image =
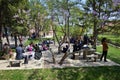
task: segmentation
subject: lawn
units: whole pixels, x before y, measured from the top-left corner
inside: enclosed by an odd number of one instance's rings
[[[32,42],[35,44],[40,42],[40,40],[38,39],[29,39],[23,44],[26,46],[30,44]]]
[[[116,66],[109,67],[105,66],[107,67],[89,67],[75,68],[71,68],[55,69],[57,68],[49,69],[44,69],[28,70],[14,70],[0,71],[0,78],[1,78],[0,80],[120,80],[120,76],[119,78],[120,72],[119,74],[120,70],[120,67]]]
[[[107,58],[109,58],[109,59],[114,61],[115,62],[119,63],[120,65],[120,49],[115,47],[112,47],[109,43],[109,46]],[[102,53],[102,46],[98,46],[97,49],[97,51]]]
[[[102,35],[99,35],[99,40],[100,40],[104,37],[106,37],[109,42],[116,45],[120,45],[120,36],[119,35],[115,35],[106,34]]]

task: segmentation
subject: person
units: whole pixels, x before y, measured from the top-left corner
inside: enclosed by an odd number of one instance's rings
[[[9,52],[9,58],[13,59],[14,55],[12,49],[10,49]]]
[[[89,37],[86,35],[88,34],[84,35],[83,40],[83,45],[85,45],[89,43]]]
[[[50,40],[45,41],[48,43],[46,45],[48,49],[50,46]]]
[[[107,39],[105,38],[104,38],[101,40],[102,46],[103,49],[102,50],[102,55],[100,59],[101,62],[103,57],[104,57],[104,61],[107,62],[106,57],[107,57],[108,49]]]
[[[20,60],[24,58],[23,52],[24,54],[24,49],[21,47],[24,45],[20,44],[18,44],[20,45],[16,47],[16,60]]]
[[[38,44],[34,44],[33,47],[35,50],[35,52],[41,52],[40,48],[39,48]]]
[[[89,40],[90,43],[92,48],[94,48],[94,40],[92,35]]]
[[[10,47],[9,46],[6,42],[3,47],[3,53],[4,53],[6,54],[4,55],[9,54]]]
[[[83,41],[82,40],[78,40],[78,46],[79,50],[81,50],[83,46]]]
[[[30,52],[34,51],[33,45],[34,45],[32,41],[27,47],[27,50]]]
[[[29,53],[29,59],[33,59],[34,57],[35,49],[34,45],[36,45],[32,42],[28,45],[27,50]]]
[[[38,44],[32,46],[36,49],[35,50],[34,59],[38,60],[42,57],[42,53],[38,45]]]
[[[48,50],[48,46],[47,48],[46,44],[43,43],[42,45],[43,51],[44,51]]]
[[[64,46],[62,52],[65,53],[66,53],[67,49],[68,51],[68,46],[67,44],[65,48]]]
[[[10,47],[6,42],[3,47],[3,52],[2,56],[6,59],[9,59],[9,53]]]
[[[75,41],[75,43],[73,45],[73,52],[75,52],[79,50],[79,46],[77,41]],[[75,59],[75,54],[73,54],[72,57],[72,59]]]

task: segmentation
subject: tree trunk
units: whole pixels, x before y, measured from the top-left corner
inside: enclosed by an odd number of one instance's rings
[[[10,45],[10,42],[8,36],[8,32],[7,34],[8,31],[6,27],[5,28],[5,24],[4,27],[5,35],[8,45]]]
[[[0,52],[2,49],[2,12],[0,10]]]
[[[62,65],[67,56],[67,52],[66,52],[60,61],[59,64]]]
[[[68,7],[68,11],[67,22],[68,32],[67,30],[68,42],[68,47],[70,47],[70,29],[69,22],[70,12]]]
[[[0,51],[2,51],[2,27],[0,27]]]
[[[20,34],[18,37],[20,44],[22,44],[22,36]]]
[[[49,49],[52,54],[53,63],[55,64],[56,62],[54,52],[50,49]]]
[[[59,46],[58,47],[58,53],[60,53],[61,49],[60,41],[59,40],[57,35],[56,34],[55,30],[53,30],[53,32],[57,40]]]
[[[68,14],[65,18],[65,27],[67,27],[67,29],[65,33],[66,35],[67,33],[67,37],[68,47],[70,47],[70,31],[69,22],[70,12],[68,7],[67,12],[68,10]],[[62,58],[59,63],[61,66],[66,58],[67,58],[67,55],[69,48]],[[67,4],[68,2],[68,0],[67,0]],[[66,19],[67,16],[67,21]],[[64,37],[66,37],[65,35]]]
[[[10,44],[10,43],[8,35],[7,34],[6,39],[9,46]]]
[[[96,14],[93,14],[94,18],[94,31],[93,29],[94,33],[93,31],[93,37],[94,41],[93,48],[96,49],[97,36],[98,34],[97,29],[97,25]],[[96,4],[94,0],[93,5],[93,11],[96,11],[95,6]]]
[[[15,45],[16,48],[17,46],[17,35],[14,35]]]
[[[96,49],[97,37],[98,34],[96,29],[96,25],[95,24],[94,29],[93,35],[94,34],[93,36],[94,38],[93,37],[94,41],[93,48]]]

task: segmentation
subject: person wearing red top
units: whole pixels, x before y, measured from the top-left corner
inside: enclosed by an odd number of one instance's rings
[[[106,40],[108,39],[104,38],[103,38],[101,42],[102,44],[102,49],[103,53],[102,51],[102,56],[101,56],[100,60],[101,62],[103,57],[104,57],[104,61],[107,62],[106,57],[107,57],[108,49],[108,45]]]

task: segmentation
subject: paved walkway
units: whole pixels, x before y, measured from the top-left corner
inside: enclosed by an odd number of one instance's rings
[[[88,61],[87,63],[87,60],[80,59],[78,60],[74,60],[70,58],[70,56],[67,57],[69,58],[66,58],[63,64],[64,65],[59,66],[61,65],[57,64],[60,60],[61,58],[64,54],[59,54],[55,56],[56,60],[57,63],[55,64],[49,63],[52,61],[52,57],[49,56],[51,56],[49,52],[45,52],[47,53],[43,55],[44,59],[44,68],[54,68],[52,67],[58,68],[71,67],[86,67],[99,66],[114,66],[112,65],[120,66],[120,65],[108,59],[107,58],[108,62],[101,61],[101,63],[99,59],[98,58],[96,62],[90,62]]]
[[[22,63],[21,67],[8,67],[9,63],[9,60],[0,60],[0,70],[4,70],[19,69],[33,69],[48,68],[57,68],[72,67],[85,67],[100,66],[112,66],[117,65],[115,66],[120,66],[120,65],[112,61],[107,59],[109,61],[107,62],[101,61],[101,63],[98,59],[96,62],[87,62],[87,61],[82,59],[76,60],[74,60],[70,59],[70,56],[67,58],[65,60],[63,64],[64,65],[59,65],[58,63],[63,55],[65,55],[63,53],[59,54],[57,54],[55,55],[56,63],[57,64],[53,64],[52,61],[52,56],[50,52],[51,51],[43,51],[43,53],[42,51],[43,55],[41,59],[40,60],[36,60],[32,59],[34,60],[29,60],[28,64],[23,64]],[[57,47],[52,45],[53,48],[56,52],[55,48],[56,49],[55,47]],[[23,61],[21,62],[23,63]]]
[[[60,60],[62,58],[60,57],[64,55],[63,54],[59,55],[56,55],[56,64],[53,64],[52,61],[51,53],[48,51],[44,52],[43,51],[43,55],[41,59],[39,60],[29,60],[28,64],[23,64],[22,63],[21,67],[8,67],[9,63],[9,60],[0,60],[0,70],[4,70],[19,69],[32,69],[47,68],[57,68],[72,67],[85,67],[100,66],[112,66],[117,65],[115,66],[120,66],[120,65],[110,60],[108,60],[108,62],[101,61],[101,63],[98,59],[96,62],[88,62],[85,60],[79,59],[81,60],[73,60],[68,57],[64,62],[63,65],[59,66],[61,65],[57,64]],[[23,61],[21,62],[23,63]]]

